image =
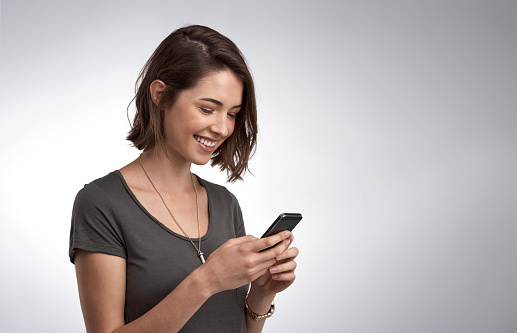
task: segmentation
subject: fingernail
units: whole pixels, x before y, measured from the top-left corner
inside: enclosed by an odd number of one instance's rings
[[[278,275],[274,275],[273,274],[272,279],[277,279],[278,277]]]
[[[274,273],[278,271],[278,267],[271,267],[270,270],[271,273]]]
[[[280,260],[282,258],[282,254],[281,254],[275,258],[277,259],[275,260]]]
[[[291,233],[289,232],[291,231],[287,231],[284,233],[285,237],[289,237]]]
[[[287,241],[287,245],[289,245],[291,241],[289,238]]]

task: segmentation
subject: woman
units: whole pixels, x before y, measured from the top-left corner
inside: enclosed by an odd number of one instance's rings
[[[227,171],[230,182],[241,179],[256,143],[256,107],[253,81],[240,51],[231,41],[214,30],[201,26],[189,26],[175,31],[160,44],[142,70],[135,99],[137,111],[128,138],[143,153],[128,165],[88,184],[79,192],[74,203],[70,242],[70,260],[75,263],[82,310],[88,332],[243,332],[260,332],[266,319],[274,310],[273,300],[276,294],[291,285],[295,278],[297,248],[288,248],[294,237],[287,232],[260,239],[245,234],[241,211],[235,197],[223,187],[210,183],[190,173],[191,163],[216,165]]]

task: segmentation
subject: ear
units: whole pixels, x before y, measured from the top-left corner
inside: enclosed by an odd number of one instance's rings
[[[151,83],[150,87],[150,91],[151,95],[153,101],[156,106],[160,107],[160,100],[162,93],[166,90],[166,86],[164,82],[160,80],[155,80]]]

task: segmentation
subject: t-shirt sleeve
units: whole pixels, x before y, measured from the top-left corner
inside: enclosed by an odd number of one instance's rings
[[[243,217],[241,209],[237,199],[231,192],[229,192],[231,196],[232,200],[232,204],[234,212],[233,211],[235,229],[236,237],[241,237],[246,235],[246,234]]]
[[[70,261],[74,263],[75,250],[80,249],[118,256],[127,259],[127,254],[122,233],[116,211],[105,192],[94,183],[86,185],[79,191],[74,202],[71,225],[69,248],[69,253]]]

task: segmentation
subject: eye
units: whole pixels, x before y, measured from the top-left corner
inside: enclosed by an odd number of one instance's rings
[[[235,114],[228,114],[228,118],[229,117],[232,119],[237,119],[237,115]]]
[[[200,107],[200,109],[203,113],[208,114],[212,114],[213,112],[214,111],[210,110]]]

